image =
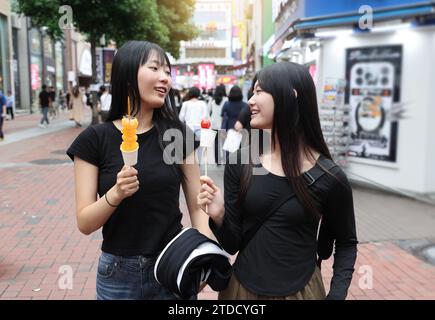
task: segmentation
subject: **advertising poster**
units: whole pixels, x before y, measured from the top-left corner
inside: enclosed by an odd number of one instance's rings
[[[115,54],[115,50],[111,49],[103,49],[103,79],[104,83],[110,83],[111,77],[112,66],[113,60]]]
[[[215,85],[214,65],[212,64],[199,64],[198,66],[198,70],[199,86],[201,89],[204,88],[208,90],[209,89],[213,88]]]
[[[350,118],[351,128],[351,134],[349,156],[396,163],[398,123],[389,121],[388,116],[393,104],[400,101],[400,91],[402,60],[402,45],[392,45],[390,46],[382,46],[346,49],[346,78],[347,82],[346,101],[350,106],[351,110]]]
[[[39,68],[38,64],[31,64],[31,84],[32,90],[38,90],[41,86],[41,79],[39,75]]]

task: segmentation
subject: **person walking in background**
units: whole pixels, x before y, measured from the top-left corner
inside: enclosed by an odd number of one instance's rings
[[[247,107],[247,103],[243,101],[243,95],[242,91],[239,86],[235,85],[230,90],[228,97],[228,101],[224,105],[222,109],[222,127],[226,132],[231,129],[235,129],[234,127],[236,123],[240,113],[242,109]],[[228,163],[229,152],[225,150],[226,160]]]
[[[48,116],[50,100],[50,95],[48,91],[47,93],[47,87],[44,83],[44,85],[42,85],[42,90],[39,95],[39,105],[41,109],[42,115],[42,117],[39,126],[42,128],[47,128],[44,124],[45,121],[49,126],[49,121]]]
[[[69,91],[65,94],[66,106],[68,110],[71,110],[72,106],[71,105],[71,92]]]
[[[202,119],[209,119],[209,116],[207,112],[207,105],[203,100],[199,100],[201,94],[200,90],[196,87],[191,87],[188,93],[189,100],[184,102],[182,105],[179,116],[179,119],[183,122],[194,132],[196,140],[200,141],[201,123]],[[202,157],[202,147],[199,147],[197,153],[198,161],[201,165]]]
[[[175,105],[174,107],[178,115],[180,113],[182,102],[182,100],[180,92],[178,89],[173,89]]]
[[[6,100],[7,100],[6,105],[7,114],[9,115],[11,120],[14,120],[14,107],[15,101],[14,96],[10,90],[8,90],[8,94]]]
[[[7,102],[6,99],[3,94],[1,90],[0,93],[0,141],[3,141],[4,139],[3,127],[4,121],[7,115],[6,112],[6,106]]]
[[[50,118],[51,120],[55,119],[58,113],[57,111],[56,94],[55,90],[53,86],[50,86],[48,91],[50,99],[49,104],[49,112]]]
[[[112,96],[108,91],[104,85],[100,87],[100,89],[102,93],[99,100],[100,100],[100,111],[102,122],[106,122],[108,117],[112,101]]]
[[[231,88],[228,97],[228,101],[223,105],[222,112],[223,121],[222,125],[222,129],[228,130],[233,129],[236,122],[242,109],[247,106],[247,103],[243,101],[243,95],[241,89],[236,85]]]
[[[205,100],[206,104],[209,104],[210,102],[213,98],[214,94],[214,90],[211,88],[206,91],[206,95],[204,95]]]
[[[207,113],[207,106],[205,102],[199,99],[201,94],[199,89],[196,87],[191,87],[188,93],[189,99],[183,103],[180,111],[179,117],[181,121],[186,123],[186,124],[195,134],[199,139],[201,126],[200,125],[202,119],[208,119],[209,117]]]
[[[82,126],[83,116],[83,111],[85,104],[86,99],[84,94],[82,94],[78,86],[77,85],[73,88],[71,100],[72,108],[72,117],[76,124],[76,127],[80,127]]]
[[[182,88],[180,92],[181,97],[181,101],[180,110],[181,108],[182,103],[183,103],[189,100],[188,90],[189,91],[187,88]]]
[[[250,132],[251,128],[250,123],[251,117],[251,113],[249,105],[245,105],[242,109],[236,122],[234,126],[234,128],[237,132],[241,132],[244,128],[246,130],[247,134],[248,135],[244,135],[242,140],[241,145],[242,148],[246,146],[250,143]],[[249,100],[253,96],[253,92],[251,88],[248,92],[248,102]]]
[[[225,87],[222,83],[215,88],[213,97],[210,101],[208,105],[208,113],[211,117],[211,128],[216,131],[217,131],[217,135],[215,141],[214,155],[215,159],[215,163],[219,166],[223,161],[222,148],[222,144],[224,133],[220,130],[222,126],[222,110],[223,106],[228,100]]]
[[[60,108],[61,111],[65,110],[66,106],[65,95],[63,91],[64,90],[59,90],[58,99],[58,104]]]

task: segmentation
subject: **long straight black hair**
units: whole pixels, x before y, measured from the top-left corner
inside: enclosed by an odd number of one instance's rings
[[[171,68],[170,62],[166,54],[162,48],[156,44],[146,41],[128,41],[115,54],[112,66],[111,77],[111,85],[112,101],[109,113],[106,122],[120,119],[127,114],[128,104],[128,96],[130,97],[131,105],[131,114],[135,116],[140,112],[141,101],[137,77],[139,68],[145,64],[152,54],[156,54],[158,62],[162,65],[166,65]],[[159,142],[162,152],[171,141],[164,141],[163,136],[166,130],[171,129],[179,129],[183,134],[183,143],[185,143],[186,137],[186,128],[180,120],[174,108],[175,102],[173,90],[171,89],[162,106],[153,110],[153,123],[157,130],[159,137]],[[177,173],[182,174],[178,164],[174,164]],[[182,149],[188,154],[186,148]]]
[[[304,66],[289,62],[280,62],[266,67],[257,73],[252,84],[252,91],[257,81],[262,90],[272,95],[274,102],[274,111],[271,138],[274,147],[278,142],[281,150],[281,160],[284,173],[295,192],[296,196],[303,207],[315,217],[319,218],[320,214],[313,202],[303,179],[301,169],[302,165],[301,160],[303,154],[311,156],[310,149],[332,160],[329,150],[326,144],[321,130],[315,86],[308,69]],[[247,190],[252,173],[252,163],[245,167],[242,174],[240,200],[246,195]],[[258,152],[263,153],[263,149],[261,145]]]

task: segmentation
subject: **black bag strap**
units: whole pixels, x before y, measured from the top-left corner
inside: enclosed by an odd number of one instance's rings
[[[290,192],[292,193],[285,194],[276,201],[274,203],[270,210],[262,217],[254,227],[247,231],[247,235],[244,237],[242,246],[241,250],[246,247],[249,242],[254,236],[258,230],[271,215],[279,209],[282,205],[295,196],[295,192]],[[322,158],[317,161],[323,165],[320,167],[317,165],[308,171],[310,172],[304,172],[302,175],[306,184],[309,189],[319,178],[325,174],[324,169],[328,170],[338,165],[334,164],[336,163],[330,162],[334,165],[326,165],[322,163]]]

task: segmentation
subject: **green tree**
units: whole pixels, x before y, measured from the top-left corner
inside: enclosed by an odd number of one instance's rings
[[[96,83],[96,49],[100,39],[104,35],[106,39],[114,39],[119,47],[128,40],[146,40],[157,43],[176,58],[179,57],[180,41],[193,39],[197,34],[195,27],[189,21],[192,16],[195,0],[61,0],[17,0],[14,7],[17,11],[31,18],[32,24],[38,27],[46,27],[47,33],[55,39],[63,38],[63,30],[59,28],[59,23],[63,18],[63,12],[59,13],[59,9],[63,6],[70,6],[72,10],[72,24],[80,32],[86,36],[91,45],[92,67],[92,83]],[[92,104],[96,106],[96,92],[92,94]],[[96,120],[96,108],[93,108],[93,124]]]
[[[194,10],[195,0],[157,0],[158,7],[161,24],[167,29],[167,34],[171,35],[169,42],[164,44],[163,48],[172,54],[175,58],[179,59],[180,41],[184,40],[187,41],[196,38],[199,34],[198,29],[192,24],[191,20]]]
[[[59,27],[59,20],[61,16],[58,9],[65,4],[72,8],[73,15],[72,22],[75,28],[86,36],[91,45],[93,81],[95,81],[96,71],[96,59],[95,55],[97,46],[100,38],[104,35],[106,39],[113,39],[120,45],[126,41],[132,39],[146,39],[158,43],[164,47],[169,44],[168,30],[161,24],[155,0],[118,0],[114,1],[100,0],[18,0],[18,11],[31,18],[33,25],[47,28],[47,33],[57,40],[63,36],[63,32]]]

